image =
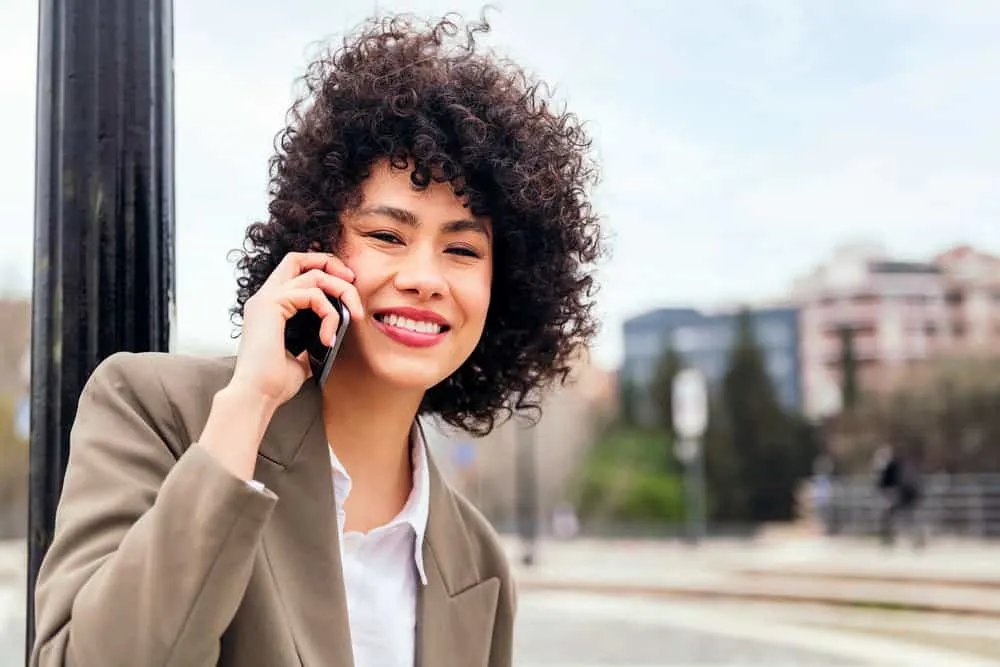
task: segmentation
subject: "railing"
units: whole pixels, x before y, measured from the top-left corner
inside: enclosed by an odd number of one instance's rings
[[[916,508],[916,520],[927,535],[954,535],[977,538],[1000,537],[1000,474],[963,474],[951,475],[939,473],[922,476],[921,482],[921,496]],[[887,498],[878,490],[873,476],[859,475],[831,480],[827,521],[829,530],[837,534],[874,535],[879,533],[884,512],[888,504]]]

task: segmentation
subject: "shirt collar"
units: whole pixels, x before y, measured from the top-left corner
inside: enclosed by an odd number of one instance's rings
[[[415,535],[414,546],[414,558],[422,584],[427,583],[423,557],[423,546],[429,517],[430,497],[430,483],[427,448],[420,425],[415,422],[411,430],[411,445],[413,472],[413,487],[409,498],[398,518],[409,523],[414,531]]]
[[[426,442],[419,424],[415,421],[410,433],[411,459],[413,470],[413,484],[410,495],[401,511],[388,525],[408,524],[414,533],[414,560],[422,585],[427,583],[423,554],[423,546],[428,522],[430,501],[430,481]],[[336,456],[332,447],[328,446],[333,474],[333,479],[336,502],[342,525],[342,509],[351,488],[352,480],[343,465]]]

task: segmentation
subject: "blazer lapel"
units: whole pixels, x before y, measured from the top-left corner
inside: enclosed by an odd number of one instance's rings
[[[472,667],[486,667],[489,660],[494,622],[501,582],[495,576],[483,581],[473,556],[474,551],[462,516],[450,489],[428,455],[430,478],[430,508],[426,538],[423,547],[424,560],[427,573],[427,584],[419,591],[417,621],[417,667],[434,667],[445,664]]]
[[[280,408],[273,418],[261,446],[256,477],[280,498],[263,539],[264,554],[280,596],[303,667],[353,667],[353,655],[343,576],[329,453],[321,413],[321,395],[313,383],[307,381],[296,396]]]

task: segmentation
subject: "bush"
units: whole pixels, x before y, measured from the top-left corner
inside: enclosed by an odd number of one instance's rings
[[[675,522],[683,516],[683,493],[682,480],[672,456],[672,440],[661,430],[619,426],[609,430],[596,444],[584,462],[576,486],[576,506],[581,518],[617,521],[652,521]]]

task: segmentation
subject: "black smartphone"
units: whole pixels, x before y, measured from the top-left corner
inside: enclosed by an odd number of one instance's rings
[[[350,321],[350,313],[340,300],[335,297],[327,295],[331,303],[339,312],[339,322],[333,346],[328,348],[319,338],[321,319],[312,309],[300,310],[285,323],[285,346],[289,353],[296,357],[306,350],[313,377],[320,387],[325,385],[338,351],[345,337]]]

